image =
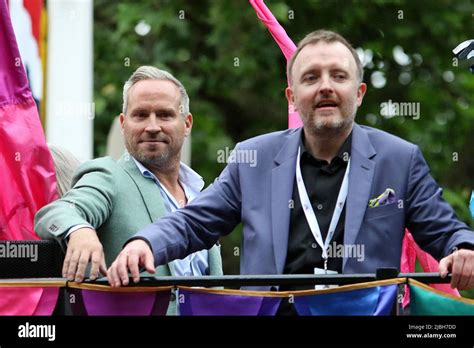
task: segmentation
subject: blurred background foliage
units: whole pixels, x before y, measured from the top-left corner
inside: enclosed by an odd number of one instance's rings
[[[105,154],[106,138],[112,121],[121,111],[123,83],[139,65],[153,65],[170,71],[184,83],[191,98],[191,110],[195,120],[192,136],[192,166],[210,184],[223,168],[223,164],[217,163],[217,151],[234,147],[238,141],[267,132],[285,129],[287,125],[287,102],[284,95],[286,85],[285,60],[278,47],[247,1],[225,0],[144,0],[136,1],[94,0],[94,96],[96,107],[94,148],[96,157]],[[357,116],[357,122],[387,131],[419,145],[422,150],[435,178],[444,189],[445,197],[454,207],[459,217],[472,227],[473,223],[468,210],[468,202],[474,183],[474,109],[471,104],[474,93],[474,76],[469,73],[467,63],[454,60],[452,49],[473,35],[473,4],[471,0],[441,1],[336,1],[266,0],[267,5],[296,43],[309,32],[319,28],[335,30],[347,38],[363,54],[365,65],[364,81],[368,84],[368,91]],[[221,240],[226,274],[239,273],[241,226],[236,231]],[[391,102],[419,102],[420,118],[381,116],[381,103]]]

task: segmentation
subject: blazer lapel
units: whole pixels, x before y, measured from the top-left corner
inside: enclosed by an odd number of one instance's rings
[[[354,244],[361,227],[362,221],[366,211],[369,199],[375,168],[375,162],[371,159],[376,153],[365,130],[358,125],[354,124],[352,137],[351,158],[348,194],[346,204],[346,212],[344,234],[344,245],[350,245]],[[343,258],[343,270],[347,261],[346,257]]]
[[[141,195],[150,218],[151,222],[155,221],[166,214],[166,210],[164,204],[160,191],[156,184],[153,180],[144,178],[132,158],[127,152],[117,162],[127,173],[135,183]]]
[[[272,231],[275,260],[277,274],[282,274],[283,272],[287,254],[290,223],[290,202],[292,198],[295,174],[295,168],[297,151],[301,136],[301,127],[294,132],[290,133],[286,141],[282,142],[282,148],[274,159],[275,166],[272,170],[271,187],[272,185],[271,202]]]

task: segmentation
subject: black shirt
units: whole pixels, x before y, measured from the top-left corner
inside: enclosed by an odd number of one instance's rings
[[[336,157],[329,164],[327,161],[314,158],[305,148],[303,138],[305,133],[302,133],[300,166],[304,183],[321,231],[323,241],[325,240],[333,214],[337,199],[346,170],[351,149],[352,131],[341,147]],[[317,243],[310,229],[302,207],[295,178],[292,198],[294,205],[290,217],[290,226],[287,257],[285,263],[284,274],[314,274],[314,267],[323,269],[322,249]],[[345,205],[330,243],[331,247],[335,241],[337,245],[343,244],[345,212]],[[342,271],[342,258],[328,258],[328,269],[340,272]],[[314,288],[311,286],[282,286],[279,291],[288,291]]]

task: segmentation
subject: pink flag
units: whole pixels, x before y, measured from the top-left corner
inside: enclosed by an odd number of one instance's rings
[[[0,194],[0,240],[13,240],[40,239],[34,232],[33,223],[34,215],[38,209],[57,197],[56,182],[53,161],[46,144],[37,109],[29,87],[26,75],[19,52],[10,19],[8,7],[5,0],[0,0],[0,150],[0,168],[2,187]]]
[[[0,240],[24,240],[39,239],[34,230],[33,222],[36,211],[57,197],[55,172],[53,162],[45,141],[36,106],[29,87],[12,26],[7,4],[5,0],[0,0],[0,176],[1,180],[0,203]],[[56,294],[42,288],[25,288],[20,291],[13,289],[1,289],[0,314],[7,315],[22,315],[43,314],[52,312],[51,306],[45,307],[45,303],[50,304]]]
[[[406,228],[402,246],[401,271],[403,273],[415,272],[415,266],[416,259],[417,257],[424,272],[439,272],[439,264],[431,255],[423,251],[416,243],[411,233]],[[436,289],[459,297],[460,295],[457,289],[452,289],[449,284],[431,284],[432,287]],[[406,307],[410,303],[409,287],[405,285],[405,292],[403,300],[403,307]]]
[[[296,46],[293,41],[289,38],[284,29],[278,22],[271,12],[264,3],[263,0],[249,0],[251,5],[253,6],[257,14],[257,17],[264,23],[279,46],[288,62],[296,50]],[[297,128],[302,126],[302,122],[298,112],[294,111],[293,105],[289,104],[288,109],[288,128]]]
[[[35,286],[27,287],[7,287],[0,287],[0,316],[51,316],[54,310],[59,296],[59,287],[39,287]]]

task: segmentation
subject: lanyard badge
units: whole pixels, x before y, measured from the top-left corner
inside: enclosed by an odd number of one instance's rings
[[[323,241],[319,225],[307,192],[303,179],[300,166],[300,161],[301,147],[299,147],[296,163],[296,176],[298,192],[305,216],[311,231],[316,241],[322,250],[322,257],[324,261],[324,270],[327,275],[328,271],[327,267],[328,257],[328,253],[329,245],[333,237],[345,203],[348,193],[348,180],[350,169],[350,159],[349,159],[343,181],[340,189],[327,235],[325,240]]]

